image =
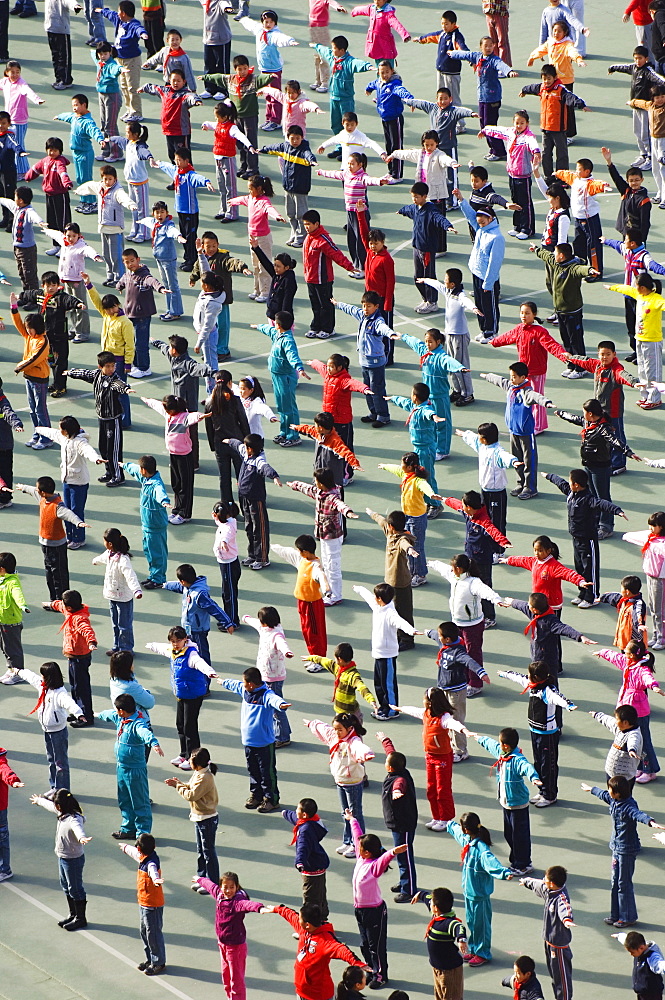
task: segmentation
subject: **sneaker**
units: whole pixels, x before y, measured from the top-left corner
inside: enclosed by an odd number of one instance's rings
[[[534,871],[534,867],[531,865],[529,865],[522,869],[514,867],[510,867],[510,871],[514,876],[523,877],[529,874]]]
[[[325,340],[333,338],[335,335],[335,331],[318,331],[316,334],[317,339]]]
[[[205,90],[197,94],[197,97],[201,100],[203,100],[212,99],[213,95],[209,92]]]
[[[484,626],[485,630],[491,629],[496,627],[496,620],[494,619],[484,618]]]
[[[522,241],[527,240],[532,238],[530,234],[523,232],[519,232],[515,234],[517,239]]]
[[[447,823],[443,821],[434,821],[432,826],[429,828],[434,832],[445,832],[447,829]]]
[[[73,343],[79,344],[82,343],[88,343],[90,339],[88,335],[82,335],[76,334],[73,338]]]
[[[410,903],[412,896],[408,893],[400,893],[394,896],[394,902],[396,903],[403,904]]]
[[[258,807],[257,811],[262,814],[270,813],[274,811],[279,810],[280,807],[279,802],[274,802],[266,798],[265,797]]]
[[[411,584],[412,588],[416,588],[421,586],[427,583],[426,577],[422,576],[414,575],[411,580]]]
[[[57,81],[51,84],[52,88],[57,91],[60,91],[71,88],[72,84],[67,84],[62,81]]]
[[[335,853],[339,855],[343,856],[348,849],[350,845],[343,843],[335,849]]]
[[[589,602],[585,600],[578,601],[578,608],[584,610],[588,609],[594,606],[593,602]]]
[[[579,605],[582,603],[582,599],[580,597],[576,597],[576,598],[571,599],[570,604],[575,605]]]
[[[170,514],[168,517],[168,521],[170,524],[179,525],[185,523],[185,519],[181,515],[177,514]]]
[[[179,768],[183,771],[192,771],[192,767],[189,761],[190,760],[184,760],[179,766]]]
[[[309,89],[313,91],[318,91],[318,87],[322,85],[317,80],[309,85]]]
[[[510,495],[514,497],[518,497],[523,490],[523,487],[518,487],[513,490],[510,491]]]
[[[150,368],[142,370],[133,365],[129,373],[130,377],[137,379],[148,377],[153,374]]]
[[[538,496],[537,491],[533,491],[525,488],[518,495],[518,499],[523,500],[529,500]]]
[[[604,918],[603,917],[603,921],[606,925],[610,926],[613,926],[615,922],[616,918],[613,916],[609,916]]]
[[[644,171],[651,171],[652,169],[652,162],[651,158],[648,158],[641,169]]]
[[[454,405],[457,407],[463,407],[471,405],[476,401],[474,395],[469,395],[455,400]]]
[[[356,854],[355,848],[353,845],[349,845],[343,853],[342,856],[349,859],[354,858],[355,860]]]
[[[488,963],[489,960],[482,957],[478,955],[472,955],[469,959],[467,965],[475,967],[481,966]],[[494,159],[498,159],[498,157],[494,157]],[[487,160],[489,157],[486,157]]]
[[[614,469],[611,472],[611,476],[618,476],[623,474],[627,472],[627,468],[625,466],[620,468]]]
[[[598,536],[599,542],[613,537],[614,533],[612,530],[602,530],[598,532]]]
[[[490,342],[493,338],[493,334],[488,337],[484,333],[480,333],[474,338],[476,342],[482,344],[486,344]]]
[[[11,500],[4,503],[0,503],[0,510],[3,509],[8,508],[13,506],[13,501]]]
[[[144,582],[140,585],[144,588],[143,589],[150,590],[163,589],[163,583],[159,583],[153,580],[149,579]]]
[[[244,566],[249,567],[253,561],[254,560],[248,557],[242,560],[241,561],[241,565]]]
[[[645,161],[651,157],[647,158],[644,154],[641,154],[632,164],[631,162],[631,167],[639,168],[643,168]]]
[[[318,93],[327,93],[328,91],[328,86],[323,84],[320,84],[316,89]]]
[[[306,667],[306,671],[310,673],[316,673],[323,672],[325,668],[319,664],[314,662],[309,662]]]
[[[56,246],[58,247],[53,247],[45,252],[45,255],[50,256],[59,256],[61,248],[60,246]]]
[[[542,794],[533,801],[533,805],[537,808],[545,808],[552,805],[556,803],[557,799],[550,800],[546,799]]]
[[[433,829],[435,825],[439,822],[433,819],[431,820],[425,824],[426,828],[431,829]]]
[[[78,542],[68,542],[66,547],[70,550],[77,550],[85,546],[85,542],[83,540]]]
[[[256,798],[252,794],[245,802],[243,806],[247,809],[257,809],[261,804],[261,800]]]
[[[637,777],[636,778],[636,782],[642,784],[649,783],[657,779],[657,775],[654,773],[650,773],[644,772]]]
[[[391,721],[399,717],[399,713],[395,712],[385,714],[379,711],[370,713],[375,720],[382,722]]]
[[[116,840],[136,840],[136,832],[124,831],[120,830],[111,833],[112,838]]]
[[[514,229],[512,229],[507,232],[507,235],[513,237],[517,237],[519,233],[519,231]]]
[[[180,755],[175,758],[170,761],[170,762],[173,766],[180,767],[180,765],[186,761],[186,758]]]
[[[302,441],[298,438],[299,439],[285,439],[280,442],[280,446],[284,448],[288,448],[297,447],[302,445]]]
[[[567,374],[568,379],[573,380],[582,379],[586,377],[586,372],[581,370],[573,369]]]
[[[290,738],[285,740],[275,742],[275,748],[280,749],[288,747],[292,744]]]
[[[263,303],[267,301],[268,297],[267,295],[256,295],[255,298],[255,302],[259,303]]]
[[[271,566],[269,561],[257,561],[250,562],[249,569],[259,571]]]
[[[365,278],[365,271],[358,269],[350,272],[349,277],[359,280]]]
[[[420,306],[416,307],[415,312],[421,315],[436,313],[440,312],[438,304],[434,302],[426,302]]]
[[[384,427],[389,425],[390,421],[386,421],[372,420],[371,425],[375,429]]]
[[[473,698],[478,696],[482,694],[482,688],[478,688],[467,686],[467,698]]]
[[[4,685],[9,686],[21,683],[25,683],[14,670],[8,669],[4,675],[0,678],[0,682]]]
[[[107,488],[114,488],[125,484],[125,478],[123,474],[123,476],[116,478],[110,478],[106,483]]]
[[[281,129],[281,124],[273,121],[266,121],[260,128],[264,131],[271,132]]]
[[[144,974],[148,976],[154,976],[162,974],[166,969],[166,964],[158,965],[154,965],[150,964],[144,971]]]
[[[278,444],[279,444],[285,439],[284,435],[280,434],[277,434],[273,439],[273,443]]]
[[[547,317],[546,318],[546,322],[554,324],[558,324],[558,317],[557,313],[553,313]]]
[[[614,922],[614,926],[617,928],[623,928],[633,926],[637,924],[637,920],[631,921],[626,921],[619,919]]]
[[[496,162],[506,160],[506,156],[500,156],[492,152],[487,153],[483,159],[490,162]]]
[[[467,750],[462,752],[454,752],[453,757],[453,764],[463,762],[471,758]]]
[[[66,388],[53,388],[48,394],[53,398],[60,398],[66,395]]]
[[[305,335],[306,339],[316,339],[318,335],[318,331],[309,329]]]
[[[449,458],[449,453],[444,453],[436,452],[435,457],[435,461],[437,462],[445,460]]]
[[[631,352],[625,357],[624,361],[628,363],[636,364],[637,360],[637,357],[636,352]]]
[[[385,980],[379,977],[375,976],[368,985],[368,988],[372,990],[383,989],[388,985],[388,980]]]
[[[206,889],[202,886],[197,886],[196,889],[197,894],[204,895],[209,895],[209,893],[207,889]]]
[[[661,650],[665,649],[665,643],[656,641],[652,644],[650,648],[657,651],[661,651]]]
[[[227,99],[227,95],[221,92],[222,91],[218,91],[213,95],[213,99],[217,101],[223,101]]]

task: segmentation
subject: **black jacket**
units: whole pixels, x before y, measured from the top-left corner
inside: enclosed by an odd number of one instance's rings
[[[665,0],[656,0],[655,9],[653,13],[653,17],[652,38],[650,46],[653,57],[658,65],[665,59]]]
[[[279,156],[283,168],[282,179],[283,187],[286,192],[297,194],[308,194],[311,188],[312,178],[312,168],[317,165],[317,160],[312,152],[308,141],[304,139],[296,148],[286,141],[273,145],[264,146],[259,149],[259,153]]]
[[[211,450],[215,451],[222,443],[225,438],[233,438],[238,439],[242,442],[250,432],[246,413],[241,400],[238,396],[233,395],[229,401],[227,409],[215,415],[205,421],[207,435]],[[211,396],[206,402],[205,412],[212,412]]]
[[[630,98],[651,101],[651,87],[656,84],[662,84],[662,80],[659,76],[652,62],[648,62],[640,68],[633,63],[625,64],[614,64],[608,68],[608,73],[616,72],[631,75]]]
[[[23,423],[13,409],[9,401],[2,390],[0,390],[0,451],[12,451],[14,446],[13,431],[23,428]]]
[[[634,992],[639,996],[655,996],[663,993],[663,976],[652,971],[649,965],[648,959],[654,947],[653,942],[649,942],[648,949],[640,955],[633,958],[632,984]]]
[[[567,498],[568,522],[568,530],[571,536],[584,539],[597,539],[600,511],[606,511],[617,517],[624,512],[622,508],[610,501],[594,497],[588,488],[578,492],[573,492],[568,481],[554,474],[547,474],[546,478],[556,486]]]
[[[49,297],[44,310],[43,305],[47,294],[41,289],[25,290],[19,294],[18,303],[19,308],[37,307],[37,311],[45,317],[45,329],[50,343],[66,340],[68,335],[67,314],[70,310],[77,309],[80,304],[81,300],[61,290]]]
[[[595,466],[608,467],[611,463],[612,448],[615,448],[627,456],[632,456],[634,453],[630,447],[620,442],[616,436],[608,419],[604,417],[594,423],[587,423],[583,417],[561,410],[554,410],[555,414],[565,420],[582,427],[582,441],[580,452],[583,466]]]
[[[389,772],[384,779],[382,790],[382,807],[385,826],[389,831],[404,832],[415,832],[417,826],[418,814],[415,785],[408,769],[398,772]],[[402,779],[406,784],[406,790],[403,796],[396,799],[392,799],[393,785],[397,779]]]
[[[627,182],[621,175],[613,163],[608,166],[608,168],[612,181],[621,195],[621,199],[615,227],[623,238],[627,229],[632,228],[638,229],[646,242],[651,222],[651,201],[646,188],[642,186],[635,191],[631,190]]]
[[[266,311],[269,318],[273,321],[278,311],[287,311],[293,314],[293,303],[297,288],[296,276],[293,269],[288,269],[280,275],[276,274],[273,263],[260,247],[256,245],[254,252],[264,268],[271,276],[271,284],[266,305]]]

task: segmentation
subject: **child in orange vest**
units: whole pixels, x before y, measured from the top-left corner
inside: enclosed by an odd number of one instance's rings
[[[630,641],[641,642],[646,648],[648,640],[648,629],[646,623],[647,607],[641,593],[642,582],[639,576],[630,575],[621,579],[620,592],[608,592],[600,596],[600,602],[609,604],[617,609],[618,617],[614,640],[614,645],[623,651]]]
[[[149,976],[158,975],[166,970],[166,956],[164,939],[162,930],[164,901],[163,884],[159,858],[155,850],[155,839],[151,834],[143,833],[137,839],[135,847],[125,844],[119,844],[121,851],[138,862],[137,877],[137,896],[140,912],[140,931],[145,950],[146,960],[138,965],[138,969]]]
[[[294,593],[297,603],[303,637],[307,645],[308,653],[325,657],[327,649],[327,640],[324,598],[330,596],[330,586],[316,553],[316,541],[313,536],[304,534],[297,537],[295,541],[295,548],[271,544],[271,550],[297,568],[297,579]]]
[[[89,608],[83,604],[80,592],[74,590],[65,590],[61,600],[41,603],[44,610],[63,613],[64,620],[61,630],[63,634],[63,655],[68,656],[69,672],[69,679],[72,697],[83,711],[83,716],[79,719],[69,718],[69,722],[73,729],[95,724],[89,671],[91,663],[91,655],[98,645],[94,630],[91,625]]]

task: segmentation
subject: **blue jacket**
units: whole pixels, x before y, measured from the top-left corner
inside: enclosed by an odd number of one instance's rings
[[[500,81],[500,77],[505,77],[513,70],[495,54],[485,58],[480,51],[452,51],[448,54],[451,59],[468,61],[476,70],[477,88],[477,98],[479,103],[487,103],[500,102],[502,98],[502,89]]]
[[[426,632],[427,637],[438,644],[439,650],[437,657],[437,687],[449,691],[466,689],[469,669],[482,679],[488,675],[482,665],[478,664],[468,653],[464,644],[460,639],[442,646],[438,631],[433,629]]]
[[[189,642],[180,653],[170,653],[171,673],[171,683],[173,692],[177,699],[186,700],[202,697],[208,692],[208,676],[200,670],[190,666],[189,661],[192,655],[199,655],[198,648],[195,643]]]
[[[298,826],[295,832],[295,857],[294,864],[297,870],[303,874],[324,872],[329,866],[330,860],[326,852],[321,845],[322,840],[329,832],[320,819],[316,820],[309,819]],[[283,810],[282,814],[285,820],[295,826],[298,820],[296,812],[292,810]]]
[[[504,808],[511,809],[523,808],[529,805],[529,790],[523,778],[527,778],[531,781],[539,778],[538,772],[517,747],[504,758],[499,742],[489,737],[480,736],[478,740],[479,744],[492,756],[497,759],[496,774],[499,801]]]
[[[405,88],[399,75],[395,72],[389,81],[385,82],[378,78],[372,81],[366,87],[366,94],[374,92],[376,96],[376,103],[377,111],[382,121],[392,120],[397,118],[403,114],[403,99],[413,99],[413,95]]]
[[[511,874],[510,869],[505,867],[501,864],[487,845],[481,840],[471,837],[463,832],[461,827],[454,819],[447,822],[447,832],[453,836],[463,849],[468,847],[462,863],[462,892],[465,898],[487,898],[492,894],[494,886],[494,879],[504,880]]]
[[[421,36],[414,40],[438,38],[436,68],[438,72],[450,75],[458,75],[462,72],[459,60],[453,60],[449,58],[451,52],[458,46],[460,51],[468,51],[464,37],[458,27],[450,32],[440,31]]]
[[[116,742],[114,748],[115,755],[118,766],[135,769],[147,769],[145,754],[145,746],[159,747],[159,742],[149,726],[146,715],[141,710],[137,710],[129,719],[122,719],[115,710],[106,710],[96,715],[100,720],[114,723],[117,728]]]
[[[110,678],[110,698],[113,703],[119,694],[130,694],[134,699],[138,708],[143,714],[149,725],[149,714],[148,710],[154,708],[155,700],[150,691],[144,688],[139,682],[134,679],[127,681],[116,678]]]
[[[373,368],[385,366],[387,360],[383,340],[384,335],[388,337],[394,332],[386,325],[381,309],[377,309],[370,317],[365,316],[362,307],[353,305],[338,301],[336,307],[355,318],[359,324],[359,330],[357,336],[357,348],[359,359],[359,363],[362,368]]]
[[[414,405],[411,399],[406,397],[393,395],[390,398],[393,403],[410,413],[408,425],[409,435],[413,445],[425,449],[436,449],[436,436],[437,425],[433,418],[437,413],[428,402]]]
[[[609,845],[613,854],[635,855],[641,848],[640,840],[637,831],[637,823],[640,822],[648,826],[654,820],[650,815],[640,810],[636,801],[632,796],[626,799],[620,800],[613,799],[607,790],[594,786],[590,792],[608,805],[613,824],[612,836]]]
[[[207,632],[210,628],[210,618],[211,614],[222,626],[227,627],[234,625],[226,612],[211,598],[206,576],[199,575],[190,587],[186,588],[178,581],[167,582],[163,585],[164,589],[182,594],[182,601],[181,624],[189,634],[196,632]]]
[[[273,716],[275,709],[279,709],[283,703],[283,699],[277,695],[264,684],[260,687],[251,692],[246,690],[242,681],[224,679],[221,683],[223,687],[242,698],[240,727],[241,731],[241,741],[244,746],[261,747],[274,743],[275,737]]]
[[[445,216],[440,213],[435,205],[427,201],[422,207],[414,204],[406,205],[399,209],[397,214],[410,218],[413,223],[412,246],[421,251],[435,254],[438,250],[438,229],[452,229],[452,225]]]
[[[355,96],[354,89],[354,73],[375,71],[375,64],[366,60],[354,58],[347,52],[341,60],[337,61],[330,47],[319,44],[313,45],[317,54],[329,64],[331,68],[329,91],[331,100],[353,102]]]
[[[310,147],[308,140],[303,139],[298,147],[294,146],[286,140],[277,144],[264,146],[259,149],[259,153],[278,156],[282,171],[282,182],[284,190],[289,193],[306,194],[310,192],[312,181],[312,167],[317,165],[317,161]]]
[[[151,531],[165,530],[168,523],[168,515],[167,510],[162,504],[170,502],[161,476],[158,471],[151,477],[142,477],[138,463],[123,463],[123,470],[141,483],[140,504],[140,514],[141,524],[144,530]]]
[[[404,344],[418,354],[422,360],[426,354],[425,361],[421,360],[421,372],[423,382],[430,388],[431,398],[435,397],[450,407],[448,374],[462,370],[465,366],[449,355],[440,344],[431,353],[424,342],[408,334],[402,333],[400,338]]]
[[[473,248],[468,261],[468,266],[472,273],[483,281],[483,289],[487,291],[492,289],[498,280],[505,253],[505,239],[500,229],[498,221],[494,219],[485,227],[479,226],[476,217],[476,213],[466,200],[462,199],[459,204],[461,209],[475,233]]]
[[[99,129],[90,112],[87,112],[83,115],[77,115],[72,112],[66,112],[56,116],[54,120],[59,120],[69,123],[71,128],[70,135],[70,147],[73,152],[86,152],[90,150],[93,139],[100,144],[105,138],[104,133]]]
[[[114,25],[115,31],[114,45],[120,58],[128,59],[137,57],[141,55],[141,49],[139,43],[139,39],[148,37],[144,27],[135,17],[126,22],[121,21],[117,12],[107,7],[102,7],[102,15]]]
[[[112,94],[120,93],[119,77],[123,68],[121,64],[113,57],[104,62],[99,61],[96,53],[93,49],[91,52],[91,57],[97,68],[98,74],[96,85],[97,93]]]
[[[165,161],[159,161],[157,166],[175,182],[175,208],[177,212],[187,214],[195,214],[199,212],[199,208],[196,188],[205,187],[209,182],[207,178],[193,170],[181,174],[175,165]]]
[[[258,331],[271,338],[272,346],[268,358],[268,369],[272,375],[290,375],[298,371],[304,371],[304,366],[300,358],[295,339],[292,331],[279,332],[276,327],[271,324],[262,324],[257,327]]]

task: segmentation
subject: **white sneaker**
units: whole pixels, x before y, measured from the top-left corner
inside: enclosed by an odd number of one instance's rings
[[[254,299],[257,303],[263,303],[267,301],[269,296],[265,295],[256,295],[255,294]]]
[[[60,246],[56,246],[58,247],[53,247],[44,253],[48,256],[59,256],[61,248]]]
[[[181,515],[177,514],[170,514],[168,517],[168,522],[175,525],[180,525],[185,523],[185,519]]]
[[[316,88],[318,93],[327,93],[329,89],[327,85],[322,84]]]
[[[567,377],[572,380],[582,379],[586,377],[586,373],[581,370],[570,370]]]
[[[519,231],[514,229],[512,229],[507,232],[508,237],[509,236],[514,237],[518,236]]]
[[[186,758],[180,755],[178,755],[178,756],[170,761],[171,764],[175,766],[180,767],[180,765],[186,761]]]
[[[309,85],[309,89],[313,91],[318,91],[318,87],[322,85],[317,82],[314,82]]]
[[[654,650],[659,651],[665,649],[665,643],[661,642],[654,642],[651,646],[650,648]]]
[[[522,232],[521,231],[515,234],[517,239],[522,241],[527,240],[532,238],[528,233]]]
[[[179,766],[180,769],[184,771],[190,771],[192,770],[192,766],[189,761],[190,760],[184,760]]]
[[[571,599],[570,604],[573,605],[579,605],[582,603],[582,599],[578,597]]]
[[[492,337],[487,337],[484,333],[480,333],[474,338],[476,342],[482,344],[486,344],[491,341]]]
[[[447,823],[442,821],[435,821],[430,828],[431,828],[433,832],[445,832],[447,829]]]
[[[1,683],[8,686],[17,684],[24,683],[23,679],[19,677],[15,671],[8,669],[7,671],[0,680],[0,684]]]
[[[252,293],[248,293],[247,297],[250,299],[255,300],[257,296],[257,293],[255,292],[250,292]]]
[[[411,584],[412,588],[416,588],[424,585],[428,582],[425,576],[414,575],[411,580]]]
[[[426,828],[431,829],[433,829],[438,823],[439,822],[435,820],[431,820],[425,824]]]
[[[310,329],[304,336],[308,339],[314,339],[318,337],[318,332]]]
[[[219,101],[223,101],[227,99],[227,95],[226,95],[220,91],[218,92],[217,92],[213,95],[213,99]]]
[[[422,315],[436,313],[440,312],[437,303],[431,302],[425,302],[425,304],[416,308],[415,311]]]
[[[355,270],[352,272],[350,272],[350,277],[360,280],[365,278],[365,272],[362,270]]]
[[[453,764],[462,762],[468,760],[470,756],[467,750],[463,752],[455,752],[453,755]]]
[[[14,876],[12,872],[0,872],[0,882],[10,879]]]
[[[560,376],[565,378],[569,378],[572,370],[568,368],[567,368],[562,371],[561,370]]]
[[[325,668],[319,664],[314,662],[309,662],[306,667],[306,671],[312,673],[316,673],[323,672]]]
[[[550,806],[556,803],[557,799],[551,800],[547,800],[544,796],[540,795],[533,803],[536,808],[545,808]]]
[[[317,339],[325,340],[333,338],[336,335],[334,331],[317,331],[316,335]]]
[[[148,377],[153,374],[150,368],[146,370],[142,370],[133,365],[129,373],[130,377],[137,379]]]
[[[482,688],[478,688],[467,686],[467,698],[471,698],[476,697],[482,694]]]
[[[207,89],[197,94],[197,97],[202,100],[212,99],[212,95],[209,91],[208,93]]]
[[[345,850],[341,856],[351,859],[356,857],[356,853],[354,845],[349,845]]]
[[[578,608],[585,610],[590,608],[594,606],[593,602],[589,602],[585,600],[582,600],[577,603]]]
[[[349,845],[343,843],[335,849],[335,852],[339,855],[344,855],[347,850],[348,850],[349,846]]]

